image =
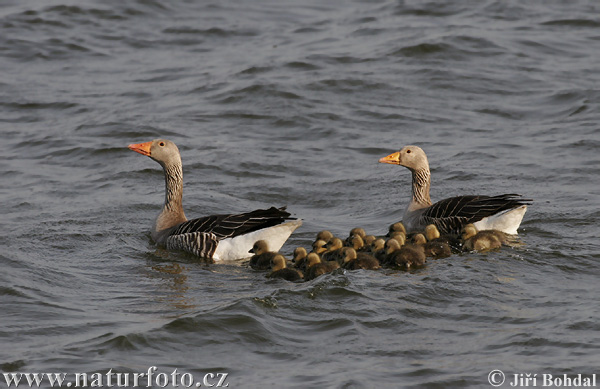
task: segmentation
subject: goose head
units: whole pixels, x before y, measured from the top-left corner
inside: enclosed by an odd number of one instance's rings
[[[379,163],[384,163],[400,165],[406,167],[412,171],[419,171],[429,167],[428,161],[425,152],[420,147],[411,145],[403,147],[401,150],[379,159]]]
[[[163,167],[177,164],[181,165],[181,159],[178,147],[171,141],[164,139],[155,139],[155,140],[148,142],[136,144],[131,144],[127,147],[131,150],[135,151],[143,155],[148,156],[159,163]]]

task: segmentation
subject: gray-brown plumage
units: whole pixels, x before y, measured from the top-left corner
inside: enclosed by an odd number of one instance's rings
[[[180,152],[174,143],[165,139],[156,139],[150,142],[129,145],[129,149],[151,158],[162,166],[165,179],[165,200],[161,212],[156,219],[151,234],[152,239],[159,245],[171,250],[182,250],[212,261],[221,260],[235,260],[247,257],[247,250],[255,240],[266,239],[274,249],[279,249],[292,232],[301,225],[301,221],[291,218],[285,207],[277,208],[273,207],[240,214],[226,214],[214,215],[188,220],[184,212],[182,203],[183,189],[183,172]]]
[[[315,253],[309,253],[307,257],[307,269],[305,273],[305,280],[311,280],[316,278],[321,275],[331,272],[339,268],[339,264],[333,261],[329,262],[322,262],[321,258]]]
[[[255,242],[253,246],[249,251],[249,253],[255,253],[250,259],[249,265],[256,270],[266,270],[270,269],[271,265],[271,261],[278,253],[269,251],[268,244],[265,240],[260,240]]]
[[[271,272],[266,276],[269,278],[279,278],[284,279],[288,281],[298,281],[302,280],[303,276],[298,270],[292,269],[286,267],[286,261],[283,256],[278,254],[273,257],[271,261]]]
[[[467,223],[476,223],[481,229],[498,229],[510,234],[516,234],[527,207],[531,200],[525,199],[516,194],[508,194],[493,196],[458,196],[432,203],[430,196],[431,177],[428,160],[425,153],[420,147],[411,145],[380,159],[379,162],[404,166],[412,172],[412,199],[408,204],[402,220],[407,231],[411,232],[421,230],[429,224],[435,224],[441,233],[458,234]]]
[[[379,261],[374,257],[366,253],[362,252],[357,252],[351,247],[344,247],[342,252],[343,254],[343,262],[342,267],[346,269],[353,270],[361,269],[370,270],[375,270],[380,268]]]

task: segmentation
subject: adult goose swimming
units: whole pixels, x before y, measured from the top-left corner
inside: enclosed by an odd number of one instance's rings
[[[234,260],[249,257],[249,251],[257,240],[265,240],[271,250],[278,251],[294,230],[302,224],[301,220],[293,218],[282,208],[261,209],[246,213],[213,215],[190,220],[186,218],[182,204],[183,179],[182,164],[179,150],[173,142],[163,139],[157,139],[150,142],[128,145],[130,149],[153,159],[163,167],[165,179],[165,201],[161,212],[156,219],[151,235],[153,240],[159,245],[174,250],[182,250],[213,261],[224,260]]]
[[[432,204],[430,197],[430,186],[431,182],[429,164],[425,152],[417,146],[406,146],[400,150],[380,159],[379,162],[404,166],[412,172],[412,198],[404,213],[402,221],[408,231],[423,230],[428,224],[434,224],[442,234],[458,234],[465,225],[472,223],[480,230],[497,230],[510,234],[516,234],[528,205],[533,200],[523,199],[519,194],[506,194],[494,196],[473,195],[453,197]]]

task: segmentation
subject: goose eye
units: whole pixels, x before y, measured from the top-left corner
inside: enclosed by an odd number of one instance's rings
[[[164,142],[160,142],[159,145],[159,146],[164,147],[165,145],[165,143]]]
[[[408,148],[407,153],[411,153],[411,150],[409,149]]]

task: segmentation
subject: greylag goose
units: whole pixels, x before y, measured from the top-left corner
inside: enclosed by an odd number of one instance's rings
[[[412,174],[412,198],[404,213],[403,220],[404,225],[408,231],[423,230],[427,224],[434,224],[441,233],[459,234],[463,226],[473,222],[479,230],[493,229],[502,231],[509,234],[516,234],[531,199],[524,199],[518,194],[506,194],[494,196],[461,196],[449,198],[433,204],[430,199],[430,173],[428,161],[426,155],[422,149],[416,146],[406,146],[400,150],[380,159],[379,162],[400,165],[408,168]]]
[[[269,278],[280,278],[284,279],[288,281],[298,281],[302,280],[303,276],[298,270],[292,269],[286,267],[286,261],[283,256],[278,254],[274,256],[271,260],[271,267],[272,271],[266,276]]]
[[[256,240],[267,240],[272,250],[279,250],[294,230],[302,224],[301,220],[293,218],[282,208],[273,207],[240,214],[226,214],[209,216],[190,220],[186,218],[182,205],[183,178],[181,157],[178,148],[172,141],[157,139],[150,142],[128,145],[130,149],[153,159],[163,167],[166,187],[164,205],[154,224],[151,235],[153,240],[159,245],[174,250],[182,250],[213,261],[222,260],[235,260],[249,257],[248,251]]]
[[[307,268],[305,274],[305,280],[311,280],[321,275],[332,272],[340,267],[338,263],[334,261],[327,262],[323,263],[320,257],[315,253],[309,253],[307,257]]]

